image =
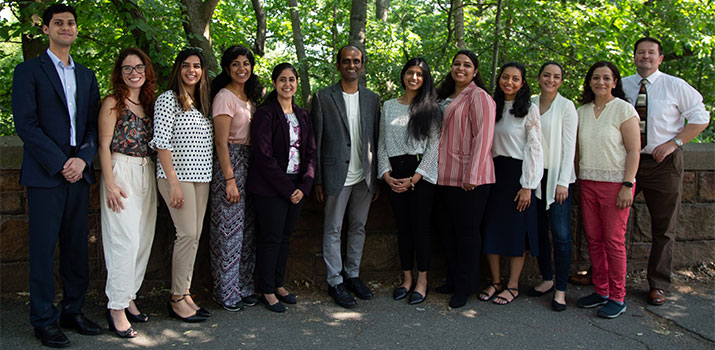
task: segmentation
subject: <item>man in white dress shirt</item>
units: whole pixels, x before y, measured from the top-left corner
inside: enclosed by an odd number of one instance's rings
[[[636,193],[643,191],[646,203],[651,216],[652,244],[648,267],[647,276],[650,287],[648,302],[654,305],[660,305],[666,302],[666,293],[670,287],[673,251],[675,240],[675,232],[681,199],[683,175],[683,162],[682,145],[690,141],[706,128],[709,122],[709,115],[705,108],[701,94],[682,79],[666,74],[658,70],[664,58],[661,43],[653,38],[645,37],[638,40],[634,46],[634,62],[638,73],[623,79],[623,88],[628,99],[636,106],[641,118],[641,159],[636,178]]]

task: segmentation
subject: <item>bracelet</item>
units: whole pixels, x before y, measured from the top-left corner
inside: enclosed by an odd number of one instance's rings
[[[225,181],[234,180],[235,178],[235,176],[231,176],[233,177],[227,178],[226,177]]]
[[[414,190],[415,187],[415,183],[412,181],[412,177],[409,178],[412,190]]]

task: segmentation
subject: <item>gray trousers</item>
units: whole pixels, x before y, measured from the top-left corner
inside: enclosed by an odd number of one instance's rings
[[[347,248],[344,268],[347,278],[358,277],[365,237],[365,227],[372,197],[365,180],[354,185],[343,187],[342,191],[336,196],[325,194],[325,213],[323,243],[323,255],[327,270],[327,280],[330,286],[334,286],[344,282],[341,273],[343,267],[341,253],[341,235],[343,220],[347,208]]]

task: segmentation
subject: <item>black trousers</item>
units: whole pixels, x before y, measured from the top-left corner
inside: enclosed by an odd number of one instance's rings
[[[81,313],[89,281],[88,250],[88,219],[89,185],[86,181],[81,180],[73,184],[66,182],[51,188],[27,187],[29,219],[30,297],[30,319],[33,326],[42,327],[49,325],[57,320],[60,312],[53,304],[55,295],[54,262],[55,248],[59,240],[59,253],[60,260],[59,273],[63,291],[63,297],[60,303],[62,314],[77,314]]]
[[[469,296],[478,290],[480,281],[481,228],[482,221],[491,185],[480,185],[471,191],[466,191],[459,187],[449,186],[438,186],[438,204],[440,208],[440,230],[446,256],[448,272],[447,279],[447,284],[453,286],[456,294]]]
[[[435,186],[422,179],[415,185],[414,189],[399,194],[389,189],[389,198],[396,226],[398,230],[398,245],[402,271],[412,270],[414,266],[415,256],[417,261],[417,270],[423,272],[429,270],[431,253],[429,232],[432,207],[435,190]],[[390,158],[392,169],[391,173],[394,178],[403,178],[412,176],[418,163],[410,165],[400,162],[398,158],[415,158],[415,156],[401,156]]]
[[[254,207],[257,221],[256,250],[256,290],[260,293],[269,294],[274,292],[275,288],[283,287],[289,248],[289,240],[302,208],[305,198],[297,204],[292,204],[288,199],[277,196],[267,196],[253,195]]]

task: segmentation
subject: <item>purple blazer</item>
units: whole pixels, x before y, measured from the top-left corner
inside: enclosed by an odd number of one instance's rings
[[[298,174],[300,178],[296,187],[286,173],[289,159],[289,134],[288,123],[279,103],[276,99],[257,108],[250,125],[251,152],[252,156],[247,179],[247,190],[251,193],[266,196],[281,196],[288,199],[296,188],[301,190],[306,198],[309,194],[314,180],[316,157],[316,148],[311,120],[307,111],[293,104],[293,110],[300,124],[300,169]]]

